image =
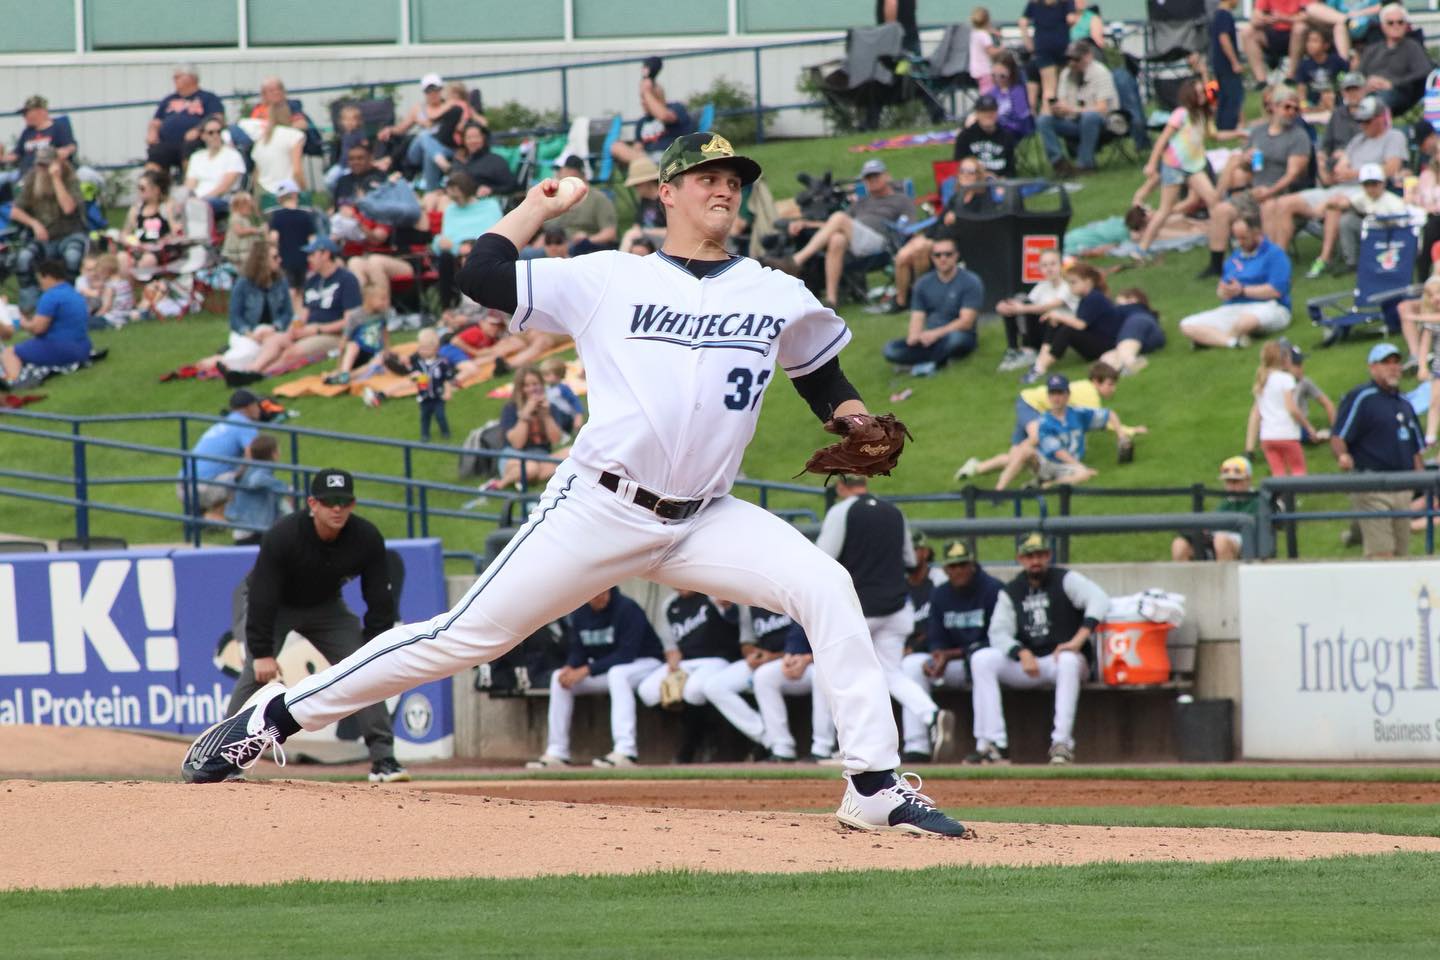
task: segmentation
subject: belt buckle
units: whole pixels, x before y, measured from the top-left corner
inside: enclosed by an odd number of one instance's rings
[[[684,520],[694,513],[694,501],[662,497],[656,500],[653,511],[657,516],[667,520]]]

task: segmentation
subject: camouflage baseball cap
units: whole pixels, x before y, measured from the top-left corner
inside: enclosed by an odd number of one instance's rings
[[[1050,552],[1050,546],[1044,535],[1038,531],[1026,534],[1017,542],[1017,554],[1023,556],[1032,554]]]
[[[685,172],[706,163],[717,161],[727,161],[737,170],[744,185],[752,184],[761,174],[761,167],[752,159],[736,154],[728,140],[716,133],[710,132],[698,132],[677,138],[664,152],[660,161],[660,182],[665,183]]]

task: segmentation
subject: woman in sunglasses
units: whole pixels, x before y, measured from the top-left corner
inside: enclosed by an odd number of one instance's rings
[[[224,121],[222,117],[215,115],[206,118],[199,131],[204,148],[191,154],[187,163],[184,183],[191,195],[207,201],[218,216],[228,213],[230,195],[237,189],[245,172],[245,164],[240,152],[223,140]]]

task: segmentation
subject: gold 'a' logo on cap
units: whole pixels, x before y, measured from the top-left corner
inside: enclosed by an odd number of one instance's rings
[[[718,134],[713,134],[710,140],[699,149],[702,154],[716,153],[726,156],[733,155],[733,149],[730,143],[723,137]]]

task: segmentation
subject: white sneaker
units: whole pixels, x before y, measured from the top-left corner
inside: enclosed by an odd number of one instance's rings
[[[536,770],[566,768],[572,766],[571,761],[546,752],[536,760],[525,763],[525,769]]]
[[[613,751],[603,757],[592,759],[592,765],[598,768],[631,768],[639,766],[637,758],[615,751]]]
[[[957,469],[954,475],[954,481],[959,482],[971,478],[977,475],[979,471],[980,461],[977,457],[970,457]]]
[[[880,832],[902,832],[921,835],[937,835],[969,839],[974,837],[974,832],[936,809],[932,800],[917,791],[923,782],[913,773],[900,774],[894,784],[867,797],[857,791],[850,775],[846,774],[847,788],[836,815],[841,824],[860,830]]]
[[[1067,765],[1074,762],[1074,753],[1073,748],[1065,744],[1059,743],[1053,743],[1049,750],[1049,761],[1051,765]]]

